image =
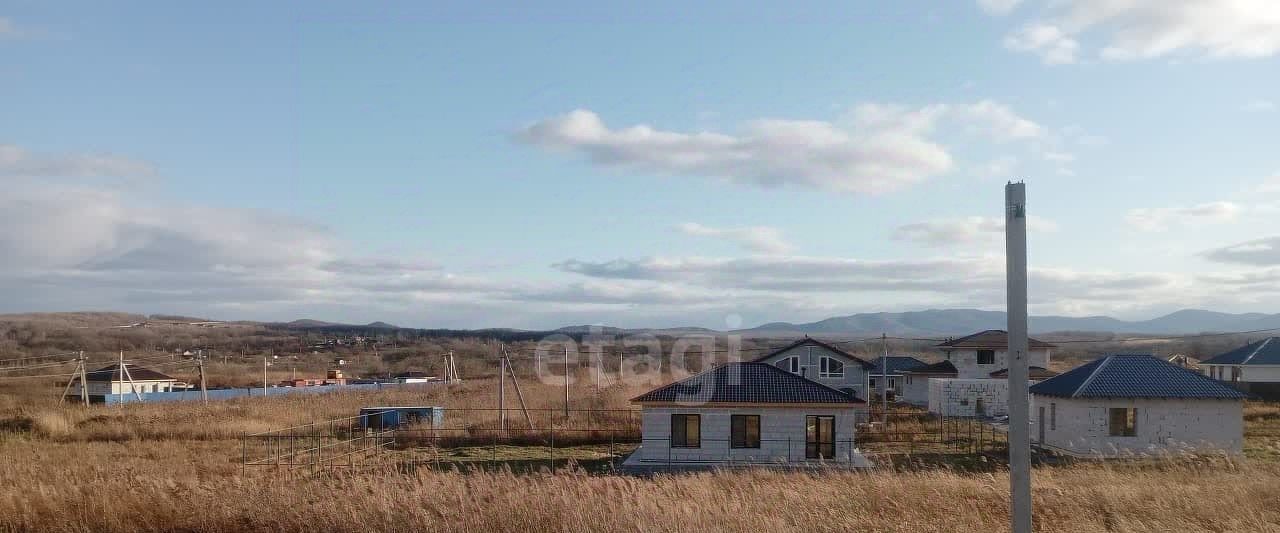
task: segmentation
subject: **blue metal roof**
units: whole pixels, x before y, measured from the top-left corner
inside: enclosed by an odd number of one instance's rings
[[[1203,361],[1199,364],[1218,365],[1280,365],[1280,337],[1270,337],[1260,341],[1254,342]]]
[[[834,403],[860,404],[865,402],[851,395],[765,363],[743,362],[735,362],[725,364],[691,377],[656,389],[632,399],[635,402],[671,402],[683,404],[724,403]]]
[[[887,356],[888,364],[887,373],[891,375],[899,374],[904,370],[926,366],[926,363],[910,356]],[[872,376],[878,376],[885,373],[885,365],[886,357],[878,357],[872,361],[874,367],[870,372]]]
[[[1210,399],[1244,399],[1245,394],[1208,377],[1175,365],[1150,355],[1119,354],[1106,356],[1031,386],[1029,391],[1035,395],[1074,398],[1187,398]]]

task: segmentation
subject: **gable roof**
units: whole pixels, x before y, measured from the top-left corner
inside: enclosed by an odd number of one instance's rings
[[[886,373],[886,358],[887,360],[887,374],[891,375],[900,374],[902,371],[919,367],[927,366],[927,364],[913,357],[907,356],[888,356],[887,358],[882,356],[877,358],[872,361],[873,365],[872,376],[878,376]]]
[[[1059,373],[1042,367],[1034,366],[1029,366],[1029,377],[1032,379],[1047,379],[1059,375]],[[990,372],[989,376],[993,378],[1007,379],[1008,375],[1008,368]]]
[[[1031,386],[1030,392],[1037,395],[1070,398],[1176,398],[1199,399],[1244,399],[1245,394],[1204,375],[1180,367],[1150,355],[1119,354],[1106,356]]]
[[[853,405],[865,403],[851,394],[835,389],[764,363],[752,362],[731,362],[674,383],[658,388],[636,397],[630,401],[641,403],[650,402],[692,404],[737,403],[824,404],[848,404]]]
[[[806,337],[791,344],[768,353],[753,360],[753,362],[760,362],[779,354],[793,349],[805,345],[817,346],[852,360],[858,363],[865,369],[869,369],[873,367],[872,363],[862,359],[836,347],[834,345],[810,338]]]
[[[948,340],[934,346],[942,348],[983,348],[1006,349],[1008,345],[1008,332],[1003,330],[987,330],[963,337]],[[1034,349],[1055,348],[1055,345],[1028,337],[1029,348]]]
[[[1280,337],[1271,337],[1252,343],[1199,362],[1204,365],[1280,365]]]
[[[951,375],[958,375],[958,371],[954,364],[949,361],[941,361],[941,362],[903,370],[902,373],[907,374]]]
[[[135,381],[176,381],[176,379],[160,372],[128,363],[124,363],[128,373],[128,377]],[[104,382],[121,381],[122,379],[119,369],[120,364],[113,364],[99,369],[86,372],[87,380],[91,382]]]

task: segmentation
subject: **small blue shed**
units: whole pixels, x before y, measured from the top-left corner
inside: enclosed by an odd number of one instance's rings
[[[361,408],[359,416],[359,425],[361,429],[385,430],[420,424],[437,427],[443,424],[444,408],[439,406],[390,406],[386,407],[369,407]]]

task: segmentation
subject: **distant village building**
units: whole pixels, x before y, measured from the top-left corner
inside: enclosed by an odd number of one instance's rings
[[[1031,386],[1033,439],[1044,447],[1070,455],[1111,457],[1176,452],[1218,452],[1241,453],[1243,441],[1243,393],[1207,377],[1150,355],[1109,355]]]
[[[901,396],[905,385],[905,375],[903,371],[926,366],[928,365],[915,357],[905,356],[881,356],[872,361],[873,367],[870,371],[869,382],[870,397],[878,397],[882,389],[888,391],[891,400]]]
[[[114,364],[86,372],[88,396],[91,402],[105,402],[107,396],[133,395],[135,391],[139,394],[158,392],[169,392],[174,390],[177,379],[157,371],[127,363],[125,363],[125,373],[120,373],[120,364]],[[69,398],[79,398],[81,394],[81,383],[78,376],[72,380],[71,390],[67,393]]]
[[[771,363],[733,361],[681,381],[658,388],[632,399],[642,410],[642,445],[627,461],[627,466],[664,465],[682,466],[763,463],[826,462],[864,466],[867,462],[854,447],[855,425],[867,404],[851,394],[809,379]]]
[[[437,380],[436,376],[431,376],[423,372],[417,371],[409,371],[396,374],[393,378],[396,383],[408,384],[409,383],[425,383]]]
[[[949,361],[942,361],[937,363],[902,370],[903,378],[901,401],[919,406],[927,406],[929,402],[929,380],[936,378],[955,378],[958,374],[957,368]]]
[[[927,378],[928,408],[930,412],[947,416],[994,417],[1007,415],[1008,377],[1008,333],[1002,330],[987,330],[971,335],[946,341],[937,345],[956,370],[955,376],[939,376]],[[1030,338],[1027,359],[1031,368],[1030,379],[1033,383],[1054,375],[1048,368],[1054,345]]]
[[[873,365],[830,344],[806,337],[792,344],[758,358],[754,362],[765,363],[824,385],[850,394],[859,399],[868,399],[869,379]]]
[[[1259,398],[1274,401],[1280,401],[1280,337],[1270,337],[1232,350],[1200,362],[1199,367],[1206,376],[1229,384],[1238,390]]]

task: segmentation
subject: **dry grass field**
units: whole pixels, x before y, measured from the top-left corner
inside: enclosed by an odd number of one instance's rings
[[[1008,480],[1001,472],[977,473],[944,468],[858,473],[727,472],[641,478],[563,470],[557,473],[459,472],[420,469],[410,473],[377,467],[361,472],[337,471],[325,476],[285,475],[271,468],[240,468],[240,434],[354,414],[360,406],[398,404],[445,405],[447,425],[492,425],[497,413],[473,409],[497,406],[494,381],[471,380],[448,388],[247,399],[209,403],[152,404],[105,407],[58,406],[11,396],[35,393],[6,385],[0,418],[0,484],[0,530],[15,531],[642,531],[947,531],[1004,529]],[[1159,460],[1146,463],[1086,463],[1037,469],[1034,477],[1038,530],[1058,532],[1121,531],[1280,531],[1280,406],[1256,404],[1247,407],[1248,457],[1239,459]],[[583,379],[573,391],[573,409],[626,408],[626,400],[645,386],[613,386],[597,397]],[[532,408],[562,408],[562,388],[522,380],[523,394]],[[457,450],[456,459],[483,458],[484,451]],[[584,459],[599,451],[585,447],[578,451]],[[512,424],[524,423],[515,413]]]

